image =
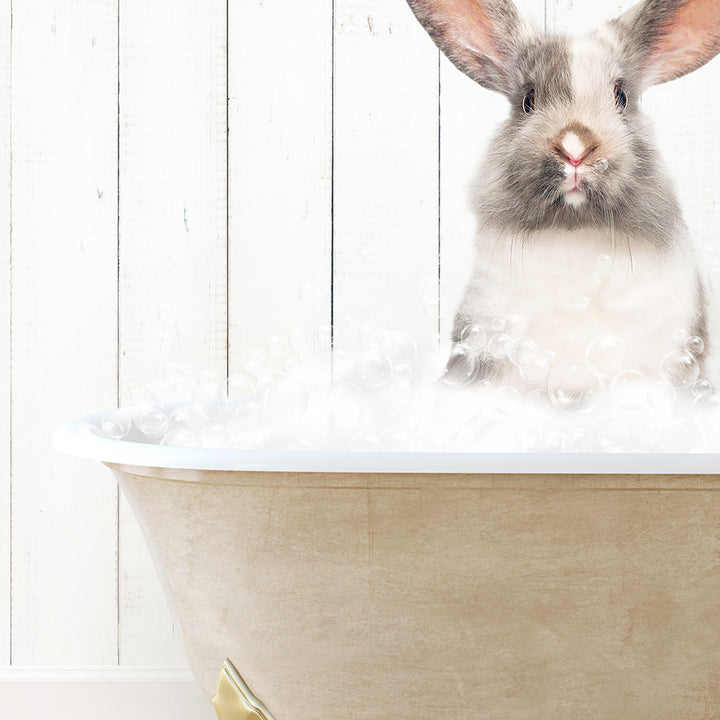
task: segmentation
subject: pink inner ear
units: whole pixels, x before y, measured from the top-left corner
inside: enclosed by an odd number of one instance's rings
[[[489,0],[421,0],[409,3],[417,8],[422,8],[425,16],[431,23],[443,29],[450,41],[456,43],[459,47],[455,48],[455,52],[459,54],[464,50],[473,50],[491,56],[497,57],[499,48],[494,36],[494,24],[492,19],[485,10]]]
[[[698,68],[707,62],[720,51],[720,0],[688,0],[677,12],[666,28],[650,60],[654,83],[661,83],[684,75]]]

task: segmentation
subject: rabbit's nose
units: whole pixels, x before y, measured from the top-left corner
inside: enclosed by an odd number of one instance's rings
[[[597,148],[597,144],[591,131],[587,128],[583,126],[569,126],[561,131],[558,135],[558,140],[555,148],[562,159],[574,167],[579,167],[588,155]]]

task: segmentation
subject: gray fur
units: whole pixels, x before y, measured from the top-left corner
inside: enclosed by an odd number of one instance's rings
[[[516,56],[511,115],[495,136],[478,178],[473,207],[481,221],[506,232],[510,236],[527,237],[531,232],[552,227],[575,229],[592,226],[612,228],[616,233],[651,237],[659,248],[666,246],[668,238],[676,235],[680,225],[680,211],[672,186],[661,165],[654,147],[648,139],[650,132],[638,108],[636,70],[616,48],[608,47],[614,62],[623,70],[617,75],[628,89],[630,102],[623,115],[623,130],[627,136],[631,157],[623,159],[623,167],[615,163],[611,172],[594,178],[587,188],[588,201],[578,208],[565,204],[560,190],[563,179],[562,165],[546,149],[547,141],[562,128],[552,120],[553,113],[561,117],[573,101],[570,79],[571,72],[568,41],[562,38],[547,38],[520,47]],[[544,134],[534,136],[533,126],[541,125],[535,117],[523,115],[522,98],[530,85],[537,90],[537,115],[548,116],[548,126]],[[607,93],[613,91],[614,77],[606,77]]]

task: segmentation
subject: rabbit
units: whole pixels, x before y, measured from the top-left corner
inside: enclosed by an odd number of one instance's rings
[[[546,36],[532,29],[510,0],[407,0],[416,17],[453,64],[483,87],[504,94],[510,102],[510,115],[493,138],[472,193],[477,222],[475,263],[452,330],[452,348],[443,379],[458,384],[486,381],[520,385],[526,390],[546,388],[555,376],[566,392],[582,392],[589,379],[630,367],[651,379],[663,378],[680,389],[708,375],[708,291],[671,183],[658,158],[648,118],[640,111],[640,94],[650,86],[683,76],[709,61],[720,49],[720,0],[645,0],[584,38]]]

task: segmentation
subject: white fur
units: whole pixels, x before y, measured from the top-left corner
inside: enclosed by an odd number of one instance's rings
[[[494,317],[520,316],[527,326],[527,333],[540,347],[555,354],[555,363],[584,357],[588,344],[599,335],[611,334],[623,339],[627,347],[627,367],[641,370],[651,377],[657,377],[660,361],[678,342],[672,338],[676,328],[691,332],[697,305],[694,259],[681,249],[663,252],[638,238],[613,237],[604,231],[586,229],[577,231],[553,230],[536,233],[524,246],[520,240],[510,244],[508,237],[481,235],[473,274],[460,312],[490,327]]]
[[[567,132],[563,137],[561,143],[563,148],[570,158],[576,159],[582,157],[586,151],[586,147],[575,133],[571,132]]]

